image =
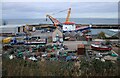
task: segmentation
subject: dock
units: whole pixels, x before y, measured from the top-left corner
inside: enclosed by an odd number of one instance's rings
[[[119,29],[120,28],[120,24],[92,24],[92,29]],[[39,24],[37,25],[28,25],[31,27],[36,27],[37,29],[42,28],[56,28],[52,25],[54,24]],[[76,26],[89,26],[89,24],[76,24]]]
[[[119,29],[120,27],[119,28],[120,25],[116,24],[95,24],[97,25],[93,25],[92,28],[95,29]]]

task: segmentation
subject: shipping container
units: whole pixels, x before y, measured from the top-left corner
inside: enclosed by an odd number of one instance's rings
[[[78,44],[77,49],[77,54],[80,55],[84,55],[85,53],[85,48],[84,44]]]

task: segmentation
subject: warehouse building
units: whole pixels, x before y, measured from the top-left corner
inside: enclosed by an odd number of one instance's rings
[[[16,35],[14,34],[19,33],[27,32],[29,30],[29,26],[27,25],[7,25],[3,26],[0,26],[0,36],[7,36],[10,35],[8,36],[12,35]],[[35,29],[34,30],[35,32]]]

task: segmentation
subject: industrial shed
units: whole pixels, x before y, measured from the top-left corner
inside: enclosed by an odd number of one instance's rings
[[[7,34],[11,35],[9,34],[14,35],[15,33],[24,32],[25,30],[25,28],[28,28],[24,25],[7,25],[3,26],[0,26],[0,35],[9,35]]]
[[[18,26],[10,25],[6,25],[4,26],[0,26],[0,33],[14,33],[18,31],[18,28],[17,30]]]

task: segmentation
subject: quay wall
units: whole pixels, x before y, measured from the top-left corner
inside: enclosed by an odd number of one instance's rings
[[[93,24],[92,27],[92,29],[119,29],[120,27],[120,25],[118,24]],[[47,27],[53,27],[52,24],[40,24],[38,25],[30,25],[28,26],[35,27],[39,27],[41,28],[44,27],[42,28]],[[89,24],[77,24],[75,25],[80,27],[81,26],[89,26]]]

